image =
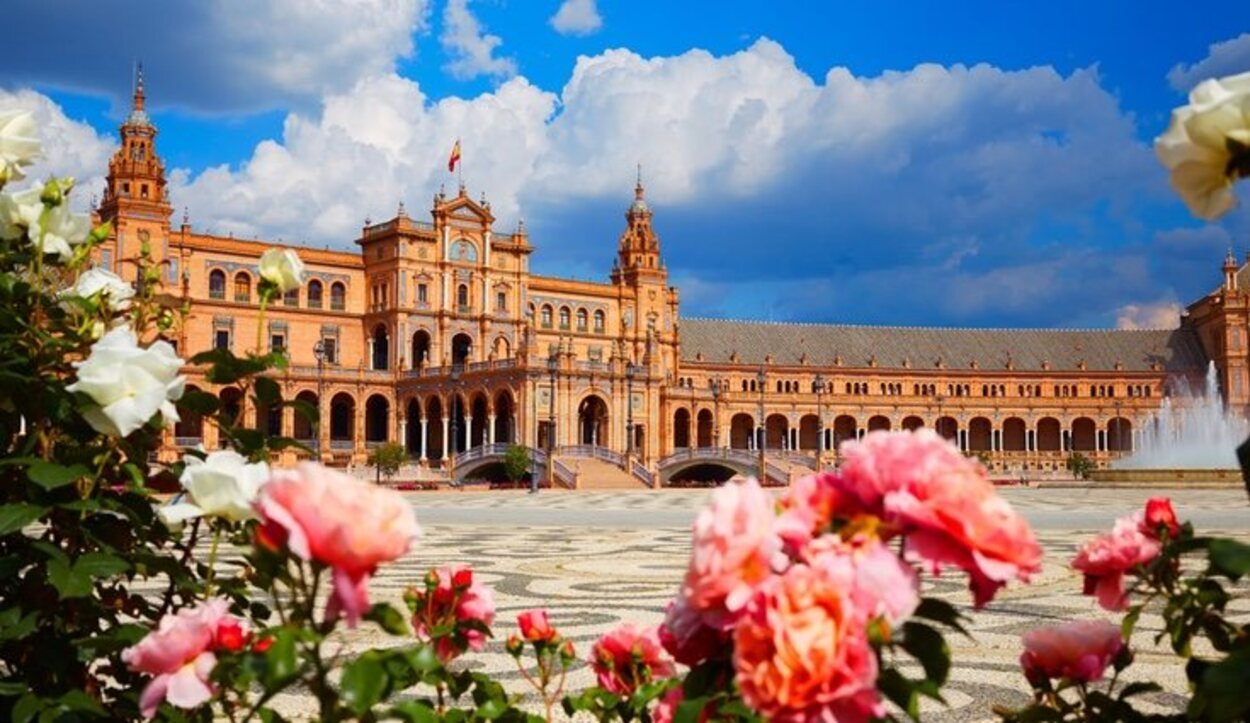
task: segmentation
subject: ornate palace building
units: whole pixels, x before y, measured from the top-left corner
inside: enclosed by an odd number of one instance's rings
[[[263,347],[286,349],[291,366],[277,377],[287,398],[304,399],[319,408],[321,424],[311,425],[288,409],[259,409],[235,387],[214,388],[195,367],[188,370],[190,385],[219,394],[224,405],[273,430],[302,440],[329,464],[360,465],[371,447],[391,440],[405,445],[414,461],[409,473],[427,478],[470,477],[500,457],[508,443],[524,444],[558,483],[573,485],[652,485],[760,473],[777,483],[836,461],[838,444],[873,430],[930,427],[983,459],[997,477],[1058,474],[1074,450],[1103,465],[1132,448],[1140,430],[1180,377],[1196,380],[1213,362],[1229,404],[1242,413],[1248,408],[1250,270],[1227,258],[1220,287],[1193,304],[1176,330],[1026,330],[907,328],[803,324],[681,318],[678,290],[669,285],[651,210],[640,181],[625,215],[615,266],[602,284],[546,277],[529,271],[534,245],[523,226],[499,231],[487,200],[440,192],[432,198],[428,220],[412,217],[401,203],[394,218],[362,227],[353,252],[295,248],[308,267],[306,282],[269,309],[259,336]],[[184,357],[215,346],[252,351],[258,337],[258,258],[275,243],[206,234],[171,222],[173,209],[140,82],[108,171],[107,192],[96,213],[114,225],[99,262],[130,279],[141,244],[165,264],[167,290],[186,299],[190,315],[174,340]],[[187,413],[170,438],[170,446],[218,446],[216,430]]]

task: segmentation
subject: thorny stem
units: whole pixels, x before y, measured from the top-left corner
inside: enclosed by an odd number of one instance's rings
[[[206,583],[205,598],[212,597],[213,587],[213,581],[215,570],[215,565],[221,533],[219,527],[214,527],[212,540],[207,561]]]

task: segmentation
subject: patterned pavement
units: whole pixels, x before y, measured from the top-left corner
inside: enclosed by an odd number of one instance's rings
[[[406,558],[381,570],[371,587],[374,597],[400,605],[403,588],[419,582],[429,566],[466,562],[494,588],[499,613],[495,630],[500,639],[491,642],[486,653],[472,656],[472,664],[493,672],[518,694],[525,690],[510,658],[502,651],[502,640],[515,629],[515,613],[533,607],[548,607],[554,622],[584,656],[597,636],[620,622],[658,623],[664,605],[677,589],[689,552],[689,522],[706,498],[706,492],[667,491],[607,493],[546,492],[533,496],[512,492],[416,493],[411,496],[426,537]],[[1164,491],[1150,490],[1008,490],[1007,498],[1032,519],[1045,550],[1044,571],[1028,586],[1012,584],[985,610],[972,616],[972,639],[949,637],[956,665],[947,690],[950,707],[928,706],[923,719],[935,721],[991,721],[990,703],[1025,703],[1023,679],[1018,670],[1019,635],[1035,626],[1077,618],[1103,617],[1092,599],[1079,596],[1080,579],[1065,566],[1081,543],[1110,523],[1081,528],[1063,523],[1079,512],[1094,511],[1108,519],[1138,506],[1152,494],[1171,494],[1183,517],[1231,513],[1236,524],[1227,533],[1250,539],[1250,518],[1244,492],[1237,490]],[[1160,710],[1181,706],[1184,681],[1180,666],[1150,643],[1161,626],[1158,616],[1145,615],[1133,643],[1139,654],[1128,679],[1157,680],[1166,690],[1147,699]],[[952,573],[931,584],[929,591],[970,611],[965,577]],[[395,643],[366,625],[344,638],[348,649]],[[297,715],[307,709],[307,700],[292,695],[279,702],[283,710]],[[570,687],[585,686],[592,678],[584,666],[570,677]],[[1236,614],[1250,616],[1250,602],[1243,598],[1234,605]],[[594,522],[609,517],[610,525]]]

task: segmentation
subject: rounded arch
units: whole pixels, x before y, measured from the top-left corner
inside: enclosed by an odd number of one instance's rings
[[[689,432],[691,419],[689,410],[683,407],[679,407],[674,411],[673,418],[673,445],[674,449],[682,449],[690,447],[690,436]]]
[[[768,449],[789,449],[789,422],[785,415],[773,413],[767,416],[766,421],[766,445]]]
[[[463,331],[454,335],[452,339],[452,364],[464,364],[472,361],[473,351],[473,341],[471,336]]]
[[[309,308],[321,308],[323,304],[323,285],[321,281],[317,279],[313,279],[309,281],[307,289],[307,304]]]
[[[376,443],[388,442],[389,436],[390,401],[384,396],[377,393],[367,397],[365,411],[365,442]]]
[[[438,395],[430,395],[427,399],[425,407],[426,433],[426,458],[432,460],[443,460],[443,443],[444,439],[443,426],[443,403]]]
[[[209,296],[213,299],[225,299],[227,285],[225,271],[215,268],[209,272]]]
[[[804,450],[818,450],[821,445],[821,427],[819,417],[814,414],[809,414],[801,417],[799,423],[799,449]]]
[[[906,417],[902,420],[901,427],[903,430],[910,431],[914,431],[923,428],[925,425],[923,419],[917,416],[912,415]]]
[[[571,325],[571,309],[567,306],[561,306],[559,310],[559,325],[560,329],[565,330],[569,329]]]
[[[604,312],[601,310],[596,310],[593,315],[593,331],[596,333],[605,333],[605,321],[606,317]]]
[[[581,332],[587,331],[589,326],[589,316],[587,310],[584,308],[578,308],[576,315],[577,330]]]
[[[234,277],[234,301],[239,302],[250,302],[251,296],[251,277],[249,273],[245,271],[238,271]]]
[[[1095,451],[1097,447],[1097,430],[1095,422],[1089,417],[1078,417],[1072,421],[1071,430],[1071,442],[1073,450],[1082,452]]]
[[[843,441],[856,439],[858,424],[854,416],[844,414],[836,417],[833,424],[834,443],[835,449],[840,446]]]
[[[553,307],[549,304],[543,304],[541,308],[541,317],[540,315],[541,325],[545,328],[551,328],[553,325]]]
[[[468,399],[459,391],[454,391],[447,395],[446,408],[448,416],[448,434],[447,449],[449,455],[455,455],[467,449],[466,441],[470,432],[466,428],[466,420],[471,414],[468,408]]]
[[[337,281],[331,284],[330,297],[330,306],[332,310],[345,310],[346,304],[346,288],[344,284]]]
[[[297,393],[295,400],[304,403],[293,410],[293,437],[311,447],[317,438],[317,427],[319,422],[320,412],[319,398],[316,392],[309,390],[305,390]]]
[[[372,369],[377,370],[387,370],[389,367],[389,334],[386,325],[378,323],[374,328],[372,335]]]
[[[940,436],[949,441],[954,441],[958,438],[959,425],[957,420],[950,416],[943,416],[936,420],[935,425],[935,429]]]
[[[881,415],[874,415],[867,420],[867,429],[869,432],[876,431],[887,431],[891,429],[891,423],[888,417]]]
[[[243,406],[243,395],[241,390],[236,387],[225,387],[218,394],[221,412],[230,420],[237,420],[242,421],[240,417]]]
[[[472,400],[468,408],[472,416],[468,431],[468,447],[472,448],[486,444],[488,434],[487,429],[490,405],[485,391],[478,391],[473,395]]]
[[[1010,417],[1003,421],[1002,438],[1002,450],[1009,452],[1021,452],[1026,451],[1027,443],[1026,425],[1023,419],[1016,417]]]
[[[179,420],[175,425],[174,436],[179,445],[185,444],[182,440],[191,445],[197,444],[203,438],[203,418],[199,413],[178,405]],[[199,388],[193,385],[187,385],[186,392],[198,392]]]
[[[431,335],[426,329],[418,329],[413,335],[411,343],[411,364],[414,369],[421,369],[430,364]]]
[[[403,443],[409,455],[413,457],[419,456],[421,445],[421,430],[422,410],[419,398],[413,397],[407,400],[405,407],[405,417],[406,423]]]
[[[696,443],[698,447],[712,447],[714,444],[714,416],[712,411],[708,409],[701,409],[698,413],[696,423]]]
[[[968,450],[974,452],[988,452],[992,450],[992,425],[989,419],[982,417],[975,417],[969,422],[968,431]]]
[[[511,357],[510,343],[507,338],[501,335],[495,338],[492,353],[495,359],[506,359]]]
[[[496,392],[494,399],[495,429],[494,433],[496,443],[506,443],[510,444],[516,442],[515,431],[515,405],[513,395],[510,389],[505,388]]]
[[[755,425],[754,419],[750,414],[738,413],[731,418],[730,433],[730,447],[736,449],[748,449],[753,446],[752,441]]]
[[[467,283],[461,283],[457,285],[456,299],[458,310],[462,313],[469,311],[470,303],[470,298],[469,287]]]
[[[672,472],[667,481],[670,485],[680,487],[704,487],[719,486],[742,472],[729,466],[712,462],[704,462],[684,466]]]
[[[578,406],[578,419],[579,439],[581,444],[590,445],[603,445],[608,439],[608,426],[609,416],[607,403],[597,394],[590,394],[581,400]]]
[[[330,412],[330,435],[331,441],[352,441],[355,437],[354,423],[356,401],[348,392],[339,392],[332,397]]]
[[[1062,444],[1061,425],[1057,419],[1052,417],[1044,417],[1037,422],[1037,442],[1036,446],[1038,451],[1061,451]]]
[[[1110,420],[1107,425],[1107,449],[1114,452],[1131,452],[1133,448],[1133,426],[1131,420],[1121,417],[1117,417]]]

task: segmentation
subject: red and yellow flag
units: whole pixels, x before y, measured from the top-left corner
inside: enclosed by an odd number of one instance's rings
[[[460,142],[458,138],[451,151],[448,163],[448,172],[454,172],[456,164],[460,161],[461,155]]]

